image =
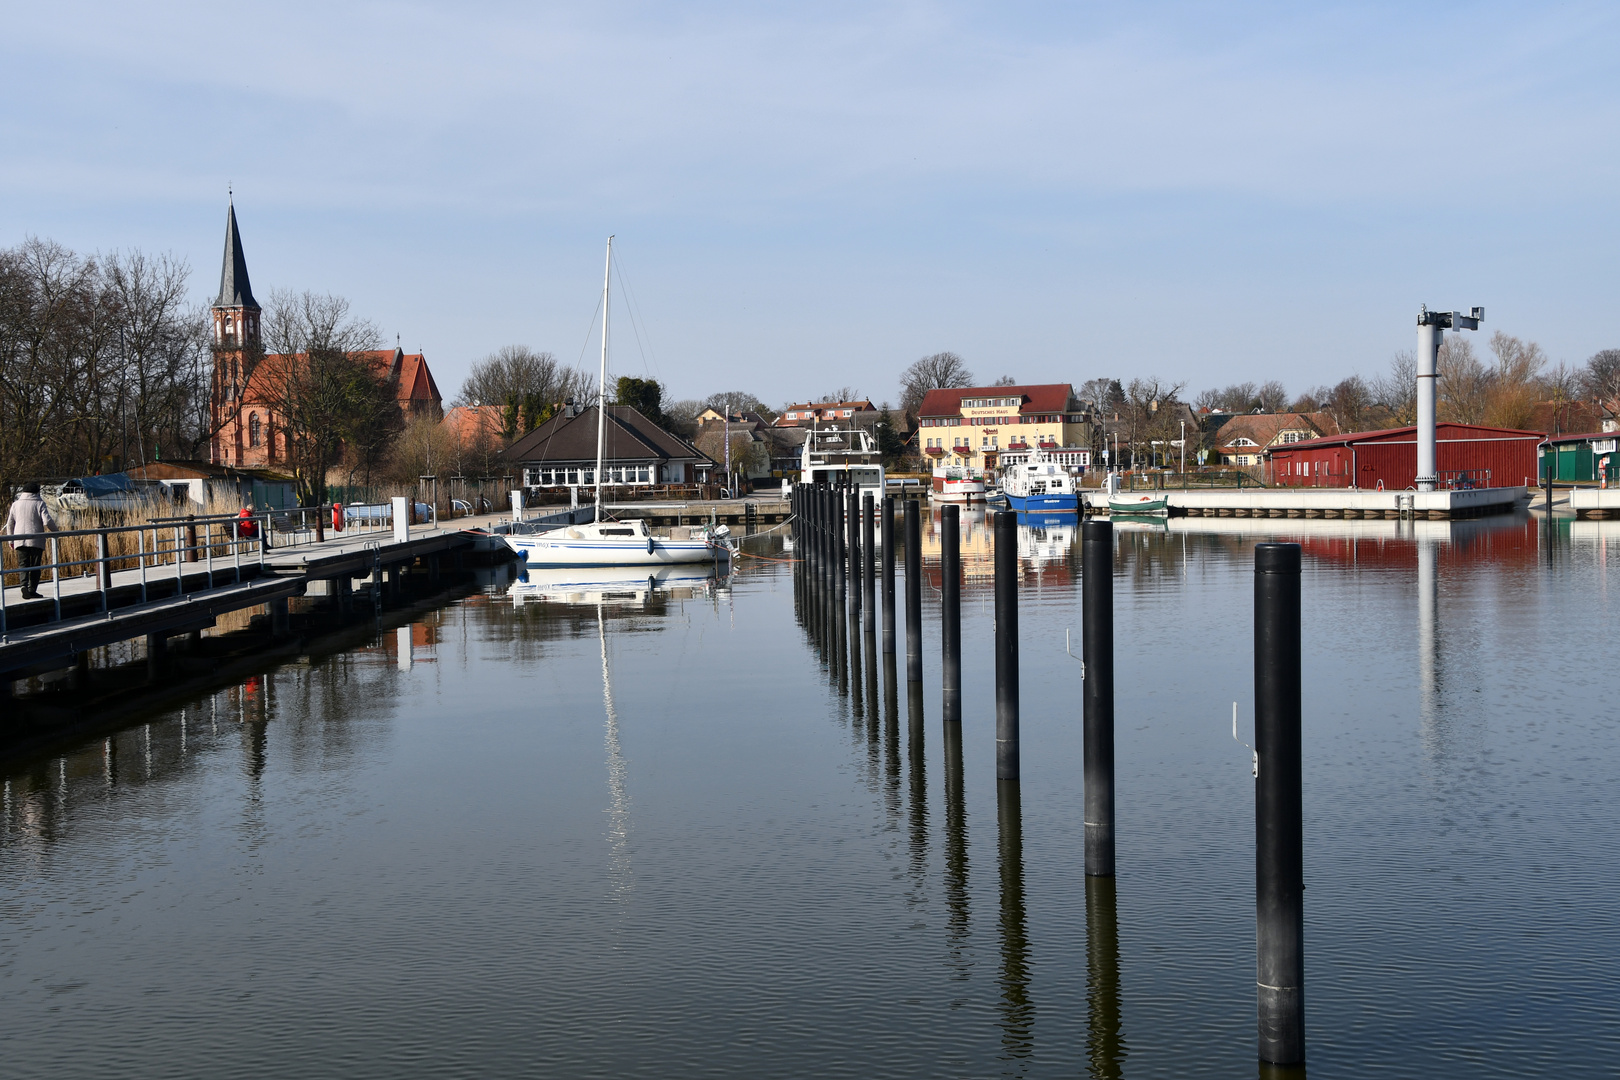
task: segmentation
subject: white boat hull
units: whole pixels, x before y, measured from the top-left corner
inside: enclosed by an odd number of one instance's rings
[[[732,549],[723,537],[668,538],[655,536],[646,531],[644,523],[638,521],[631,523],[604,523],[561,527],[537,533],[504,535],[503,539],[507,546],[531,567],[638,567],[655,568],[680,564],[711,562],[729,557]]]

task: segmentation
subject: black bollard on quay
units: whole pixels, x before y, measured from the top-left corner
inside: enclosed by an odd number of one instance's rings
[[[941,536],[941,576],[942,708],[945,723],[961,722],[961,690],[959,508],[953,504],[947,504],[942,511]]]
[[[1111,876],[1115,873],[1114,722],[1114,657],[1112,603],[1113,572],[1113,531],[1110,519],[1086,519],[1082,526],[1083,735],[1084,785],[1085,873],[1091,876]]]
[[[1292,1065],[1305,1062],[1303,994],[1303,846],[1302,819],[1301,547],[1297,544],[1263,543],[1256,545],[1254,600],[1255,748],[1258,757],[1256,785],[1257,990],[1259,1059],[1273,1064]]]
[[[875,598],[875,585],[874,502],[870,494],[862,495],[861,506],[861,529],[863,613],[863,628],[866,633],[874,633],[876,628]]]
[[[1017,607],[1017,515],[1011,511],[997,511],[994,518],[996,716],[997,780],[1018,780],[1020,776],[1019,733],[1019,693]]]
[[[919,502],[913,499],[906,499],[904,509],[906,621],[907,637],[907,683],[920,683],[922,674],[921,609],[921,554]]]
[[[896,651],[894,536],[894,498],[885,494],[882,501],[881,540],[883,607],[882,646],[884,653],[893,655]]]

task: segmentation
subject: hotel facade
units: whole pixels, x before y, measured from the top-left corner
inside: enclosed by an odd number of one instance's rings
[[[985,387],[929,391],[918,411],[918,450],[938,467],[952,466],[987,471],[1024,461],[1037,451],[1066,466],[1087,469],[1091,464],[1090,418],[1068,384]]]

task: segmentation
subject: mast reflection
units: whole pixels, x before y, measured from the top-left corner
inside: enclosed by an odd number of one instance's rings
[[[1000,976],[1003,1059],[1022,1062],[1032,1055],[1034,1006],[1030,998],[1029,947],[1026,926],[1022,848],[1020,781],[997,779],[997,812],[999,839],[1001,966]]]
[[[1089,1076],[1117,1080],[1122,1074],[1122,1065],[1127,1053],[1121,1022],[1120,971],[1115,878],[1086,876],[1087,970],[1086,987],[1088,1010],[1087,1052]]]
[[[613,893],[622,902],[628,899],[633,885],[629,838],[631,828],[630,799],[627,788],[628,767],[620,744],[618,719],[612,693],[611,669],[605,634],[602,606],[599,601],[597,609],[605,714],[605,735],[609,796],[609,842],[611,851],[609,876]]]

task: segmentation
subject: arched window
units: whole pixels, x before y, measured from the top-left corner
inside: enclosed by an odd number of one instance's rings
[[[261,422],[257,412],[250,414],[249,423],[249,445],[256,447],[260,445],[261,433]]]

